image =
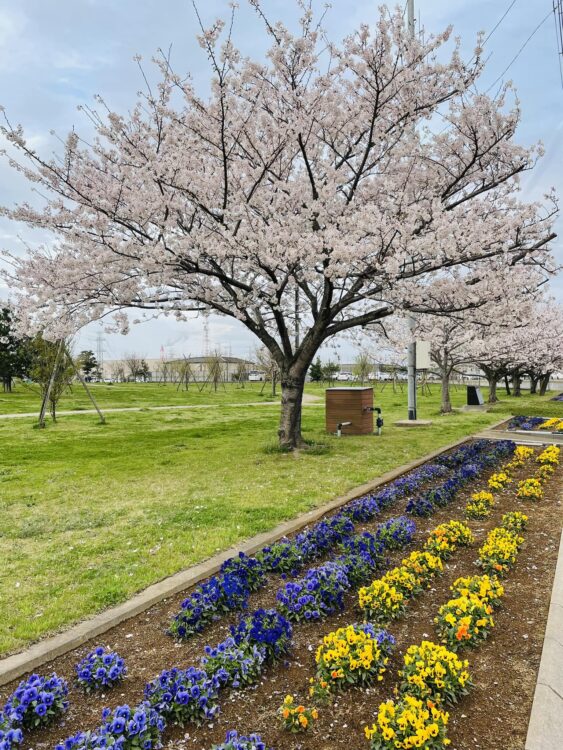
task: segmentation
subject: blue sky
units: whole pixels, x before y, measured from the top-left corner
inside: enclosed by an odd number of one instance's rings
[[[167,49],[172,45],[172,61],[178,71],[190,71],[203,91],[208,77],[207,62],[194,37],[198,30],[191,0],[0,0],[0,100],[12,122],[21,122],[37,150],[47,153],[58,147],[51,130],[62,136],[74,125],[81,133],[89,133],[88,123],[77,109],[78,104],[91,103],[94,94],[101,94],[116,111],[127,111],[143,83],[133,56],[140,53],[150,71],[150,59],[160,47]],[[553,186],[563,195],[563,89],[560,76],[554,20],[551,14],[504,77],[513,80],[522,106],[522,123],[517,139],[527,144],[542,140],[546,148],[546,157],[523,186],[526,197],[537,197]],[[427,31],[436,33],[451,23],[467,54],[471,55],[478,30],[491,31],[512,1],[508,0],[415,0],[416,14]],[[133,328],[129,336],[106,336],[106,356],[114,357],[131,350],[148,357],[157,357],[162,345],[167,354],[200,354],[202,347],[202,324],[196,320],[181,324],[160,319]],[[484,89],[498,78],[533,30],[550,11],[553,0],[518,0],[485,47],[489,60],[483,83]],[[333,0],[325,24],[332,39],[337,39],[376,16],[378,0]],[[223,346],[224,353],[247,355],[257,343],[241,326],[220,318],[210,318],[210,340],[213,347]],[[246,54],[260,55],[267,44],[258,21],[242,0],[234,33],[237,42]],[[28,184],[0,161],[0,206],[33,199]],[[22,226],[0,219],[0,247],[21,252],[24,240],[32,243],[42,239]],[[295,16],[292,0],[262,0],[268,16],[290,22]],[[228,0],[207,0],[198,4],[204,23],[228,13]],[[75,345],[94,349],[97,327],[90,326],[80,334]],[[349,359],[354,348],[344,341],[332,356]],[[553,286],[554,293],[563,301],[563,283],[558,280]],[[560,261],[563,240],[554,243]]]

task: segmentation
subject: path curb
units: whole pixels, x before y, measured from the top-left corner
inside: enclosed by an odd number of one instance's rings
[[[562,533],[552,592],[540,664],[528,729],[525,750],[561,750],[563,739],[563,535]]]
[[[374,490],[449,450],[479,436],[469,435],[420,458],[387,472],[376,479],[356,487],[346,493],[319,507],[280,524],[270,531],[259,534],[200,563],[166,578],[148,587],[123,604],[111,608],[70,628],[64,632],[36,643],[24,651],[0,660],[0,687],[74,649],[167,598],[195,585],[204,579],[218,572],[223,562],[241,551],[249,555],[289,534],[296,532],[356,498]]]

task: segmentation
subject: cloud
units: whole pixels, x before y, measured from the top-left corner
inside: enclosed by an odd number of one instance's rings
[[[22,11],[18,9],[8,9],[4,8],[0,10],[0,70],[9,70],[20,66],[22,54],[26,58],[29,51],[29,43],[26,34],[28,23],[28,19]]]

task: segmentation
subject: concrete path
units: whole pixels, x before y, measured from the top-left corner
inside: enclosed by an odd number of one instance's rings
[[[541,659],[526,741],[525,750],[560,750],[563,746],[563,537],[562,535],[559,551],[558,561],[555,575]]]
[[[259,402],[222,403],[206,404],[182,404],[166,406],[149,406],[100,408],[103,414],[116,413],[148,411],[184,410],[195,409],[226,408],[241,408],[247,406],[274,406],[279,405],[280,401],[263,401]],[[56,416],[91,415],[97,415],[96,409],[77,409],[75,410],[58,411]],[[0,414],[0,419],[38,418],[39,410],[35,412],[4,414]],[[311,394],[304,394],[303,399],[303,405],[319,405],[324,404],[324,398]]]
[[[504,430],[496,430],[488,428],[474,436],[479,439],[483,438],[493,440],[512,440],[519,444],[534,446],[553,444],[563,446],[563,434],[552,433],[544,431]]]

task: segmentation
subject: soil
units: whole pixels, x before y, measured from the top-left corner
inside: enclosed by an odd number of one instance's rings
[[[544,497],[541,502],[524,504],[516,500],[513,488],[498,494],[494,512],[485,521],[468,521],[476,540],[470,548],[460,548],[444,566],[444,573],[431,588],[409,604],[405,615],[388,628],[397,640],[397,648],[383,682],[367,689],[352,689],[340,694],[330,707],[320,707],[320,717],[313,730],[305,734],[292,735],[279,728],[276,712],[288,692],[310,706],[307,691],[309,678],[314,675],[314,651],[321,638],[333,629],[361,619],[355,591],[348,594],[345,611],[320,622],[298,624],[294,630],[294,646],[288,660],[264,672],[261,682],[247,690],[220,693],[221,713],[212,723],[197,727],[168,726],[164,738],[165,744],[180,749],[206,750],[223,741],[226,731],[233,728],[244,734],[255,732],[274,750],[330,750],[334,748],[367,749],[363,728],[372,722],[380,703],[392,696],[405,649],[425,638],[438,640],[432,621],[440,605],[449,598],[449,586],[458,576],[476,573],[477,550],[489,530],[498,525],[504,511],[522,509],[530,517],[517,563],[504,580],[505,590],[501,608],[495,614],[496,626],[487,640],[474,649],[464,650],[475,687],[450,713],[449,733],[451,750],[523,750],[541,653],[561,530],[561,482],[563,470],[560,466],[545,487]],[[40,668],[41,675],[54,671],[68,680],[70,708],[61,721],[46,729],[25,732],[23,748],[46,749],[72,734],[99,726],[102,707],[140,702],[145,684],[167,667],[197,665],[205,645],[221,642],[238,618],[236,614],[222,619],[186,643],[178,644],[164,631],[187,591],[166,600],[94,640]],[[129,674],[123,684],[104,694],[85,694],[73,684],[77,662],[96,645],[106,645],[125,658]],[[455,519],[464,520],[463,509],[471,492],[484,488],[492,470],[470,487],[459,493],[455,501],[429,518],[417,520],[417,532],[410,547],[391,556],[395,564],[411,550],[420,548],[429,531],[440,523]],[[278,576],[272,576],[265,588],[251,597],[249,609],[274,605],[276,593],[282,582]],[[404,512],[405,499],[357,530],[373,530],[381,521]],[[16,687],[19,680],[0,689],[0,705]],[[531,474],[530,463],[515,474],[515,481]]]

